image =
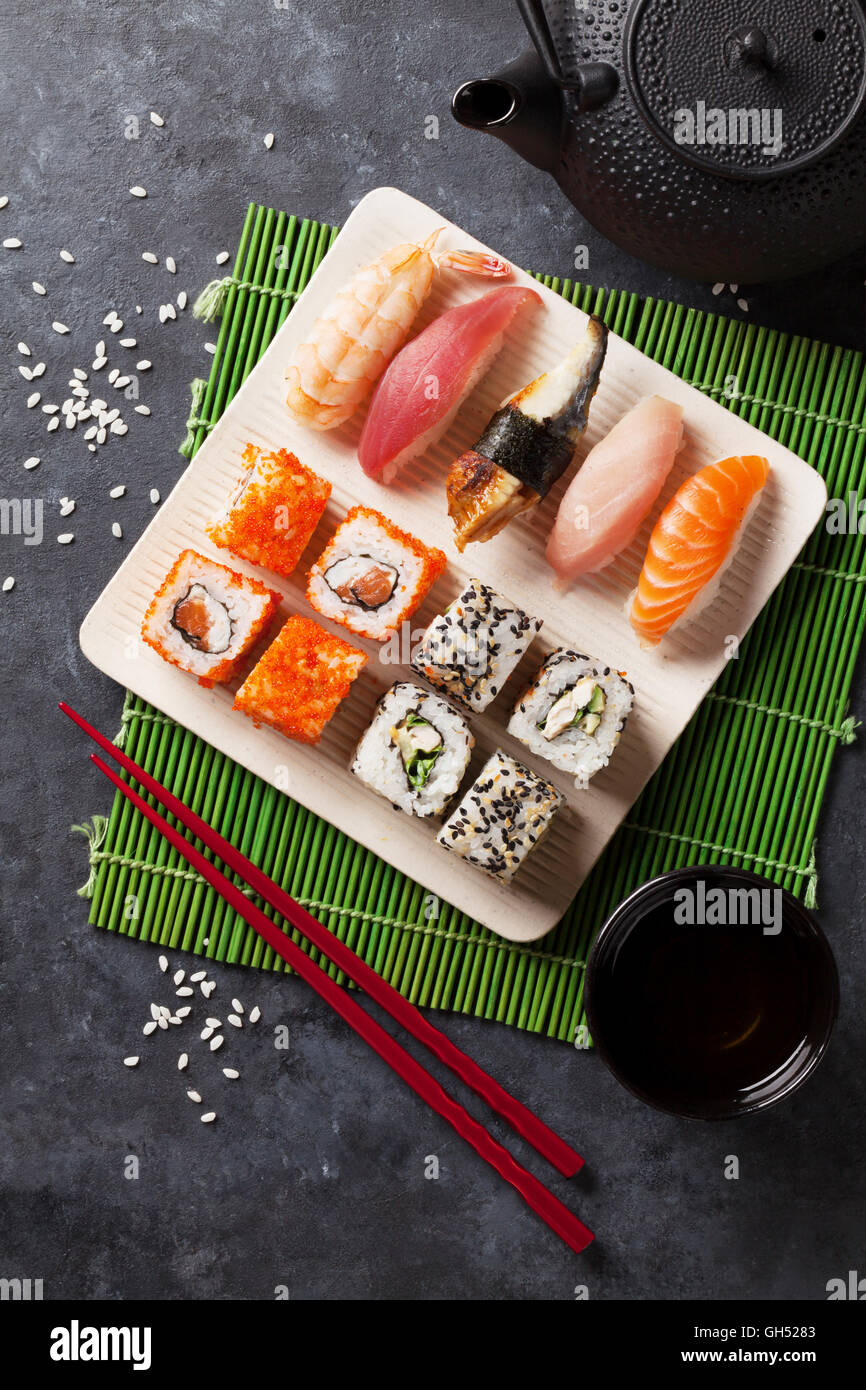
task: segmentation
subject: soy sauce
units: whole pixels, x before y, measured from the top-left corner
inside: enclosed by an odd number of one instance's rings
[[[594,1040],[619,1079],[651,1103],[679,1114],[709,1117],[760,1107],[795,1085],[816,1042],[820,1016],[831,1005],[835,972],[822,936],[820,958],[816,954],[816,927],[786,913],[771,932],[760,922],[685,925],[676,917],[672,885],[658,879],[647,903],[623,906],[600,935],[588,979],[591,1028]]]

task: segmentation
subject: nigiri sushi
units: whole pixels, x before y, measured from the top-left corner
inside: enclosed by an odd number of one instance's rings
[[[556,573],[561,587],[583,574],[596,572],[610,563],[634,538],[665,483],[683,439],[682,407],[656,395],[646,398],[624,415],[588,454],[563,497],[546,549],[547,562]]]
[[[691,620],[713,597],[723,570],[733,557],[735,540],[743,523],[769,477],[770,464],[761,456],[734,456],[706,466],[684,482],[662,512],[654,528],[637,587],[628,604],[630,622],[644,645],[656,645],[680,619]]]
[[[606,350],[608,331],[600,319],[591,316],[584,336],[563,361],[512,396],[494,415],[475,447],[453,463],[447,481],[448,510],[454,525],[456,546],[461,552],[469,541],[488,541],[519,514],[536,507],[571,462],[577,442],[586,428],[589,406],[596,390]]]
[[[484,251],[465,250],[437,252],[434,245],[444,228],[438,228],[421,244],[405,243],[390,249],[371,264],[360,269],[336,296],[312,327],[310,338],[297,346],[286,371],[288,411],[295,419],[313,429],[326,430],[342,424],[354,413],[405,339],[418,312],[427,297],[437,271],[448,268],[484,277],[502,277],[512,273],[508,263]]]
[[[515,315],[528,305],[541,303],[540,295],[528,287],[503,287],[444,312],[397,354],[379,381],[367,415],[358,448],[359,463],[367,475],[389,484],[405,463],[434,444],[447,429],[460,406],[489,367],[503,344],[504,334]]]

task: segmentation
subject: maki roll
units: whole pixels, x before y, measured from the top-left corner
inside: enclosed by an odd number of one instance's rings
[[[526,858],[547,832],[563,798],[553,785],[499,749],[488,759],[479,776],[437,835],[437,842],[504,883],[509,883]]]
[[[411,661],[412,668],[435,686],[475,710],[484,710],[496,696],[542,626],[542,620],[530,616],[496,591],[476,579],[470,579],[458,598],[431,623]]]
[[[266,454],[249,443],[243,453],[244,471],[222,514],[207,527],[207,534],[214,543],[255,564],[287,577],[294,570],[322,515],[331,493],[331,484],[300,463],[296,456],[285,449]]]
[[[334,714],[367,660],[367,655],[326,631],[311,619],[292,615],[237,692],[233,707],[248,715],[257,725],[264,722],[293,740],[310,744],[318,743],[325,726]]]
[[[273,618],[280,602],[280,595],[261,583],[188,549],[181,553],[157,591],[146,612],[141,631],[142,639],[166,661],[193,675],[206,687],[229,681],[237,675],[244,658]]]
[[[422,817],[441,814],[457,792],[468,765],[474,738],[463,718],[441,698],[409,682],[398,682],[380,698],[374,718],[358,744],[350,770],[361,782],[405,813]]]
[[[508,725],[508,731],[533,752],[573,776],[578,789],[585,788],[590,778],[608,763],[621,735],[632,707],[634,690],[624,675],[586,656],[560,648],[548,657],[515,707]]]
[[[449,515],[453,521],[457,549],[462,551],[470,541],[485,542],[500,532],[514,517],[537,506],[571,462],[577,444],[587,426],[589,407],[597,388],[607,346],[607,330],[601,320],[591,316],[584,336],[563,361],[516,393],[494,414],[474,448],[461,456],[451,465],[446,486]]]
[[[308,601],[321,615],[345,626],[355,634],[380,641],[387,640],[403,621],[411,617],[446,564],[446,555],[441,551],[427,546],[413,536],[399,529],[385,516],[371,508],[356,506],[350,510],[322,554],[310,570],[307,591]]]

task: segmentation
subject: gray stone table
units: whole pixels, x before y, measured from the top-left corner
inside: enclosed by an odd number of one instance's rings
[[[106,730],[117,726],[122,693],[81,657],[76,634],[85,611],[151,516],[150,487],[166,495],[184,464],[176,452],[188,410],[187,382],[209,368],[204,343],[214,333],[185,314],[161,327],[158,304],[213,277],[217,251],[234,249],[249,198],[339,223],[368,188],[393,183],[430,202],[523,264],[568,275],[577,243],[590,247],[589,280],[739,314],[733,300],[634,263],[588,228],[548,181],[495,143],[456,128],[447,110],[458,81],[494,70],[523,46],[517,12],[502,0],[307,4],[215,0],[133,5],[108,0],[6,0],[1,18],[2,237],[19,236],[22,250],[0,252],[4,495],[43,498],[46,510],[42,545],[3,535],[1,570],[17,581],[0,603],[4,650],[2,1008],[0,1276],[44,1278],[46,1297],[273,1298],[278,1287],[296,1298],[570,1299],[579,1283],[596,1299],[823,1298],[827,1280],[862,1265],[864,1097],[862,1028],[864,767],[859,745],[839,753],[820,830],[821,916],[840,962],[844,999],[836,1041],[822,1070],[790,1104],[737,1127],[695,1127],[648,1111],[619,1088],[595,1056],[483,1022],[444,1016],[447,1033],[576,1142],[590,1162],[572,1197],[600,1239],[578,1260],[298,982],[217,969],[216,1012],[223,1018],[233,993],[264,1011],[259,1031],[231,1042],[243,1079],[218,1088],[218,1126],[201,1126],[174,1073],[177,1036],[141,1039],[138,1023],[159,988],[155,951],[90,929],[75,889],[85,876],[83,846],[68,827],[109,804],[106,789],[53,704],[67,696]],[[130,434],[91,456],[78,431],[45,434],[46,416],[26,409],[16,344],[23,339],[46,364],[44,400],[63,400],[70,366],[89,363],[105,312],[116,306],[153,367],[141,384],[152,417],[131,416]],[[749,292],[754,320],[853,346],[862,338],[864,257],[793,285]],[[177,258],[177,276],[141,261],[143,249]],[[148,1050],[148,1067],[127,1072],[122,1057]],[[740,1156],[740,1180],[722,1178],[727,1154]],[[426,1156],[439,1156],[439,1180],[424,1179]],[[439,140],[424,138],[429,115],[440,118]],[[288,1050],[273,1047],[278,1024],[288,1029]],[[75,499],[75,513],[60,520],[60,497]],[[50,330],[54,318],[70,326],[65,339]]]

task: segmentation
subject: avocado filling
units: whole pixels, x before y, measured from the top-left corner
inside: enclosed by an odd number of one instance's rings
[[[432,773],[436,762],[444,747],[444,741],[437,729],[418,713],[410,711],[402,721],[390,730],[391,739],[400,752],[410,786],[420,789],[425,785]]]
[[[544,719],[537,726],[547,740],[551,741],[570,728],[576,728],[588,735],[593,735],[599,727],[606,703],[604,692],[592,677],[582,679],[560,696],[553,704]]]

